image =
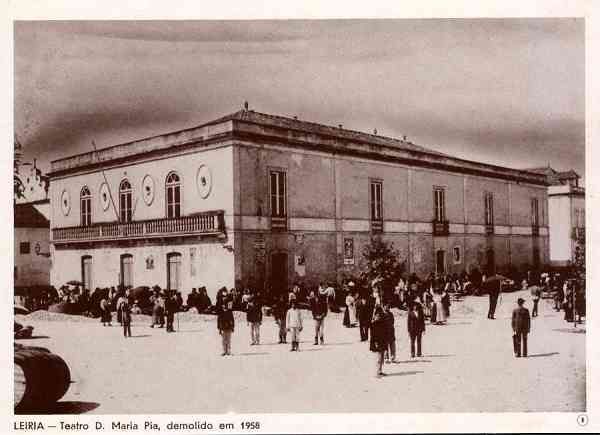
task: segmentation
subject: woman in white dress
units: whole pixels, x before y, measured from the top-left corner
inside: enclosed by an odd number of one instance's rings
[[[446,313],[443,307],[442,299],[447,294],[444,292],[435,291],[433,294],[433,302],[435,305],[436,316],[435,323],[437,326],[446,322]]]
[[[350,291],[347,296],[345,301],[346,303],[348,315],[349,327],[353,327],[356,326],[357,321],[356,312],[356,308],[355,299]]]

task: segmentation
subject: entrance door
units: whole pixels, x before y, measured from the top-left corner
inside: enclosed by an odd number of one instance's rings
[[[92,283],[92,256],[83,256],[82,259],[82,284],[84,289],[91,291]]]
[[[281,294],[287,292],[288,288],[288,257],[287,253],[274,253],[271,257],[271,283],[272,291],[276,294]]]
[[[495,274],[496,273],[495,264],[495,254],[493,249],[488,249],[486,253],[486,265],[487,275],[488,277]]]
[[[181,280],[181,254],[177,253],[172,253],[167,255],[167,290],[180,290]]]
[[[445,267],[445,251],[439,249],[436,253],[436,272],[439,274],[443,274],[446,272]]]

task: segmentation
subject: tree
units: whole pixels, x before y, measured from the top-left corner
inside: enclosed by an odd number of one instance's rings
[[[373,237],[368,245],[363,248],[362,254],[364,261],[364,265],[360,275],[361,280],[368,288],[375,279],[379,280],[385,296],[391,294],[405,270],[405,263],[400,261],[399,252],[393,248],[393,243],[384,242],[380,237]]]
[[[22,146],[15,133],[14,140],[14,159],[13,163],[14,177],[14,202],[21,198],[25,198],[24,191],[24,186],[18,172],[22,155]]]

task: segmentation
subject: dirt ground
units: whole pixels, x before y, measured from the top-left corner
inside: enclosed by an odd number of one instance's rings
[[[375,378],[375,360],[366,343],[360,343],[358,328],[343,328],[341,314],[329,314],[326,320],[326,345],[314,346],[311,313],[303,312],[305,324],[299,352],[289,352],[289,345],[277,345],[277,330],[272,318],[266,317],[261,329],[261,346],[250,346],[249,328],[242,319],[237,318],[231,357],[222,357],[215,317],[181,315],[178,332],[171,334],[148,326],[149,318],[136,317],[132,327],[134,337],[125,339],[119,326],[103,327],[98,320],[60,321],[40,320],[37,315],[17,316],[17,321],[35,326],[34,339],[18,341],[22,344],[46,347],[65,358],[70,368],[73,380],[69,390],[51,413],[148,414],[182,414],[238,412],[249,413],[320,412],[484,412],[585,411],[585,325],[574,328],[552,309],[549,301],[540,301],[541,315],[534,319],[529,340],[529,358],[514,358],[512,351],[510,314],[518,296],[523,296],[530,311],[532,304],[526,292],[503,294],[496,320],[486,320],[487,297],[468,297],[462,302],[454,302],[448,324],[444,326],[427,325],[423,358],[410,359],[405,312],[395,311],[396,340],[399,363],[384,366],[387,377]]]

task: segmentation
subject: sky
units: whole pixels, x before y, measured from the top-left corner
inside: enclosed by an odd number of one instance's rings
[[[14,26],[14,100],[15,132],[24,148],[25,161],[36,158],[44,173],[50,169],[50,161],[92,149],[92,139],[99,148],[198,125],[241,109],[245,100],[253,110],[362,131],[400,138],[404,136],[418,145],[463,158],[516,168],[552,165],[557,170],[573,169],[585,176],[585,73],[584,20],[569,18],[530,19],[447,19],[211,21],[15,21]]]

